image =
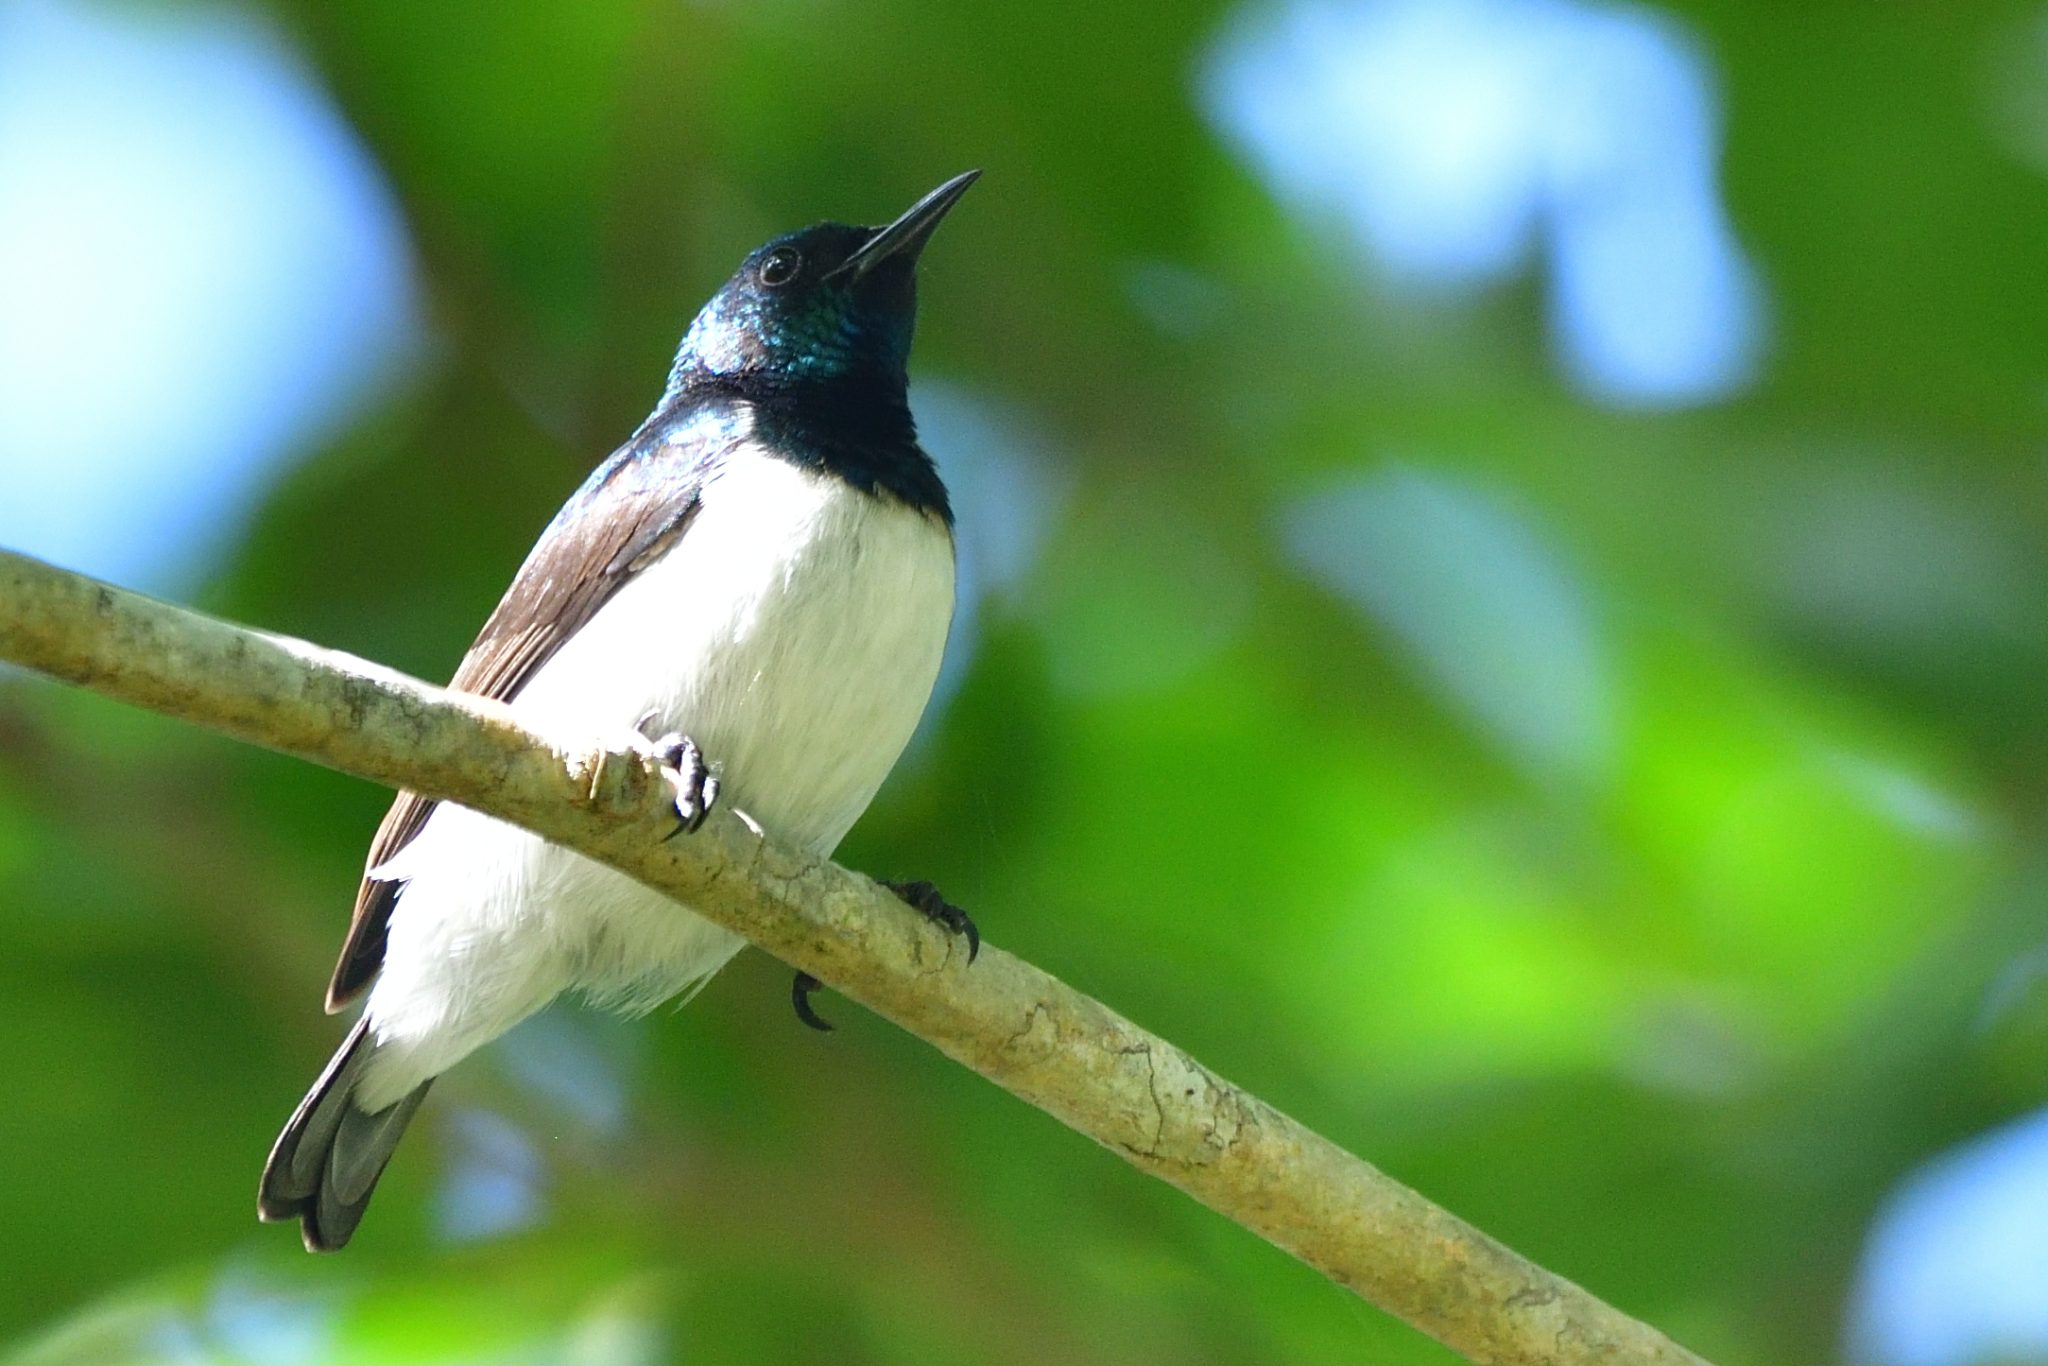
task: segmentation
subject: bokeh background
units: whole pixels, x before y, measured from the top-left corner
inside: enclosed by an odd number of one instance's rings
[[[958,499],[966,588],[928,726],[842,855],[876,875],[933,877],[998,941],[1103,998],[1470,1219],[1722,1363],[1941,1366],[2048,1359],[2048,5],[1517,0],[1324,0],[964,6],[945,0],[525,0],[495,5],[0,0],[0,544],[442,679],[558,501],[645,413],[689,315],[758,240],[821,217],[878,222],[965,166],[988,172],[928,253],[914,404]],[[1450,1355],[840,999],[829,1038],[796,1025],[779,964],[748,953],[685,1010],[627,1024],[565,1009],[543,1017],[443,1081],[348,1253],[316,1261],[252,1213],[266,1146],[339,1034],[318,1003],[383,791],[18,676],[0,679],[0,1340],[13,1363],[1447,1362]]]

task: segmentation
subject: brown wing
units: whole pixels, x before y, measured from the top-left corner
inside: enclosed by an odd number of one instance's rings
[[[509,702],[542,665],[630,579],[674,544],[693,521],[705,473],[722,453],[726,443],[658,442],[637,438],[604,463],[568,503],[540,539],[452,677],[449,688]],[[391,915],[404,886],[399,882],[366,878],[359,888],[350,928],[327,993],[327,1011],[336,1012],[368,985],[383,962]],[[437,802],[402,791],[379,826],[366,859],[366,873],[389,861],[422,829]]]

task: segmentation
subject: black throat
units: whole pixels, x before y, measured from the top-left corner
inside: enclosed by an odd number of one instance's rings
[[[868,494],[887,494],[952,526],[950,501],[932,459],[920,446],[902,382],[856,372],[829,377],[785,377],[755,372],[692,376],[673,394],[669,410],[709,402],[740,402],[753,411],[755,436],[766,450],[801,467],[825,471]]]

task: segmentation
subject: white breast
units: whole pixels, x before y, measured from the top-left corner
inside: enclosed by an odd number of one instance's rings
[[[743,447],[705,489],[697,517],[675,548],[622,589],[527,686],[513,706],[556,734],[594,726],[625,727],[652,708],[664,727],[687,732],[724,771],[726,797],[780,836],[824,852],[836,845],[884,780],[919,719],[936,675],[953,606],[954,570],[951,537],[940,523],[890,498],[860,493],[839,480]]]
[[[550,735],[613,735],[654,710],[655,727],[689,734],[722,773],[721,802],[744,810],[777,837],[828,854],[858,818],[902,752],[931,694],[950,622],[955,581],[951,534],[936,519],[744,446],[705,487],[695,520],[673,548],[624,587],[539,670],[512,707]],[[386,960],[368,1007],[379,1047],[361,1089],[366,1105],[397,1098],[571,987],[621,1009],[647,1008],[708,977],[743,941],[617,873],[466,808],[443,806],[387,870],[408,883],[394,912]]]

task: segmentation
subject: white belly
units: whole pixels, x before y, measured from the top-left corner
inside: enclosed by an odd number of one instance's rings
[[[744,810],[777,837],[828,854],[862,813],[905,746],[931,694],[951,617],[954,567],[950,534],[931,517],[743,447],[705,488],[695,521],[673,549],[634,578],[540,670],[512,705],[544,733],[614,735],[655,710],[653,731],[686,732],[722,772],[721,802]],[[387,870],[408,882],[394,912],[385,962],[367,1008],[379,1047],[361,1089],[369,1109],[396,1099],[568,988],[617,1008],[645,1009],[709,977],[744,941],[621,875],[466,808],[443,805]]]

